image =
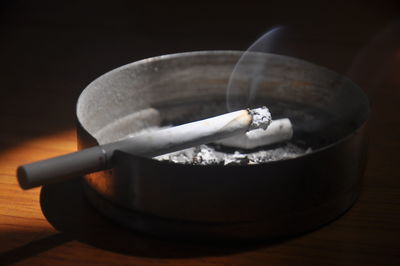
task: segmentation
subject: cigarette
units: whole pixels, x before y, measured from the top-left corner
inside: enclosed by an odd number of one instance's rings
[[[242,135],[237,135],[224,139],[219,140],[214,143],[230,147],[244,149],[253,149],[259,147],[282,142],[286,141],[291,139],[293,135],[293,128],[291,122],[287,117],[282,119],[274,120],[270,123],[269,127],[265,130],[261,129],[256,129],[249,131]]]
[[[241,110],[202,120],[174,127],[144,133],[119,141],[86,149],[72,153],[57,157],[20,166],[17,170],[17,176],[21,188],[27,189],[64,180],[98,171],[112,168],[112,158],[115,150],[117,150],[145,157],[153,157],[203,144],[209,143],[236,135],[245,134],[247,131],[259,128],[266,129],[271,122],[271,115],[266,107],[247,110]]]

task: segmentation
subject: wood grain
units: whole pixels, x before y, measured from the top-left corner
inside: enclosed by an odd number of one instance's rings
[[[21,265],[215,265],[400,265],[400,176],[399,172],[400,128],[399,104],[400,94],[400,32],[398,24],[390,24],[392,19],[397,16],[395,0],[379,5],[347,1],[345,7],[332,5],[329,13],[326,7],[313,2],[308,6],[276,4],[253,6],[254,15],[247,15],[244,23],[236,18],[250,10],[240,5],[233,5],[223,21],[219,17],[225,9],[225,5],[204,5],[198,9],[179,5],[172,7],[164,3],[158,10],[151,6],[136,6],[119,0],[114,6],[100,1],[87,1],[82,6],[64,3],[59,5],[44,1],[11,1],[1,6],[0,32],[3,38],[0,47],[1,64],[0,147],[0,265],[16,264]],[[155,55],[190,50],[221,49],[243,49],[264,30],[278,23],[286,23],[313,31],[295,36],[292,40],[301,51],[298,56],[344,72],[353,61],[352,76],[370,95],[372,110],[369,125],[370,139],[368,164],[360,197],[352,209],[335,221],[312,232],[278,242],[263,241],[255,243],[194,243],[155,238],[119,227],[93,210],[84,197],[78,180],[22,192],[17,183],[15,173],[17,165],[76,150],[74,123],[74,105],[81,89],[97,76],[117,66],[139,59]],[[158,16],[149,21],[148,14]],[[164,10],[171,10],[173,19]]]

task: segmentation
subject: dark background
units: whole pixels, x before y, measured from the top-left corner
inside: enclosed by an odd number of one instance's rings
[[[399,1],[240,1],[236,2],[212,1],[182,1],[184,2],[156,1],[23,1],[0,1],[0,55],[1,125],[7,125],[8,120],[20,114],[24,119],[21,123],[35,123],[36,132],[27,132],[27,137],[40,133],[42,126],[45,132],[74,126],[74,106],[79,93],[87,84],[98,76],[118,66],[144,58],[165,54],[197,50],[221,49],[245,50],[259,37],[274,26],[281,25],[287,26],[290,32],[277,45],[277,52],[303,58],[341,72],[346,73],[357,55],[374,37],[397,20],[399,16]],[[26,117],[25,109],[29,109],[29,117]]]

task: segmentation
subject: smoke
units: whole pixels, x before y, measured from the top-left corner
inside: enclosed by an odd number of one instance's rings
[[[276,26],[264,34],[253,43],[242,55],[235,66],[232,72],[228,83],[227,92],[226,104],[229,111],[247,108],[252,104],[259,88],[259,84],[266,71],[268,71],[265,61],[254,61],[254,56],[250,56],[250,53],[258,52],[263,53],[273,52],[276,51],[287,28],[283,26]]]
[[[338,31],[333,34],[329,31],[320,33],[317,29],[292,26],[277,26],[270,29],[253,43],[242,55],[235,66],[230,76],[227,88],[226,104],[229,111],[252,107],[257,97],[261,82],[272,70],[267,68],[270,64],[264,60],[258,60],[254,53],[275,53],[305,60],[346,75],[362,88],[369,95],[370,100],[374,100],[376,94],[392,93],[388,90],[397,90],[400,86],[400,74],[399,70],[400,54],[400,21],[395,21],[384,28],[374,36],[365,44],[363,49],[356,51],[356,36],[351,43],[345,32]],[[381,88],[386,88],[384,93]],[[355,55],[354,60],[350,59]],[[346,44],[345,49],[342,44]]]

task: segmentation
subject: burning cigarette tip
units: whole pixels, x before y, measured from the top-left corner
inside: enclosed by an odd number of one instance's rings
[[[271,115],[268,108],[264,106],[263,107],[252,109],[248,109],[249,114],[252,116],[252,122],[250,125],[249,130],[260,128],[266,130],[270,124],[272,120]]]

